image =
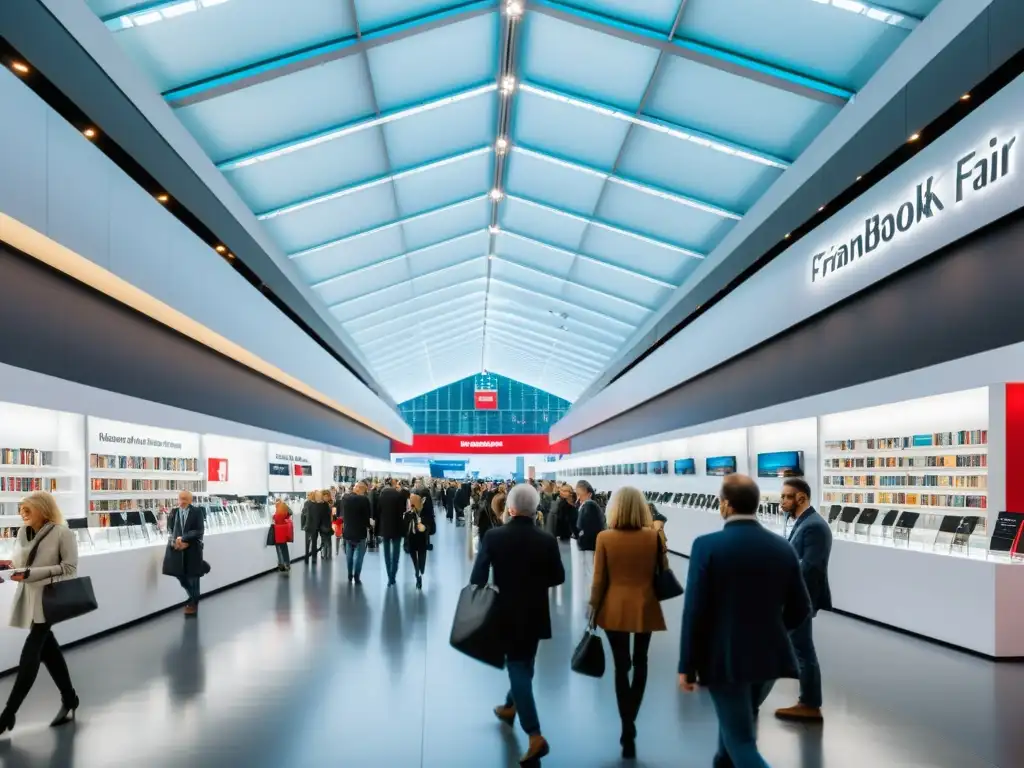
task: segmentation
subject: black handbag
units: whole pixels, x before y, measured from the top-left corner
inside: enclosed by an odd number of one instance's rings
[[[662,560],[663,556],[660,534],[658,540],[656,560],[656,566],[653,584],[653,590],[657,601],[664,601],[675,598],[683,594],[684,590],[671,568],[663,566]]]
[[[42,592],[42,605],[44,618],[48,624],[55,624],[95,611],[98,607],[90,577],[78,577],[71,579],[52,582],[44,586]],[[40,543],[50,531],[52,527],[40,536],[28,557],[26,567],[31,569]]]
[[[276,543],[275,531],[275,527],[272,522],[269,527],[267,536],[266,541],[266,546],[274,546]]]
[[[450,637],[451,646],[467,656],[499,669],[505,669],[505,651],[498,641],[500,637],[498,591],[494,586],[479,587],[474,585],[468,585],[461,592],[455,614]]]
[[[587,676],[597,678],[602,677],[605,671],[605,657],[603,645],[600,636],[595,633],[593,623],[588,627],[573,653],[571,661],[571,669],[575,672]]]

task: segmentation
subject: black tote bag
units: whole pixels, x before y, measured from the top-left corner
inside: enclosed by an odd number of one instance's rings
[[[671,568],[663,567],[663,554],[661,544],[661,538],[659,535],[657,547],[655,574],[653,584],[653,590],[657,601],[665,601],[682,595],[684,590]]]
[[[589,626],[578,644],[572,656],[571,667],[573,671],[586,676],[597,678],[602,677],[605,671],[605,657],[603,645],[600,637],[594,630],[593,626]]]
[[[58,581],[45,585],[42,592],[42,604],[44,617],[49,624],[56,624],[92,612],[98,608],[90,577],[79,577],[77,578]],[[30,569],[34,562],[38,547],[42,540],[52,529],[52,527],[40,536],[28,557],[26,565]]]
[[[499,669],[505,669],[505,657],[504,648],[499,644],[500,637],[498,591],[492,586],[479,587],[474,585],[468,585],[461,592],[456,610],[450,637],[451,646],[467,656]]]

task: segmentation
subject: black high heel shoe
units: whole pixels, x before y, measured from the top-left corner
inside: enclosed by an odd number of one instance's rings
[[[15,725],[15,714],[8,714],[5,710],[0,716],[0,735],[12,730]]]
[[[76,698],[73,703],[63,703],[56,717],[50,724],[50,728],[58,727],[75,720],[76,712],[80,701]]]

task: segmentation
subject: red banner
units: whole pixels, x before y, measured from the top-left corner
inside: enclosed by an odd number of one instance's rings
[[[391,453],[448,454],[512,454],[516,455],[539,454],[569,454],[571,449],[569,440],[554,443],[550,442],[547,435],[495,435],[473,436],[445,435],[414,435],[413,444],[403,444],[392,440]]]
[[[475,408],[479,410],[498,410],[498,394],[496,390],[475,390]]]

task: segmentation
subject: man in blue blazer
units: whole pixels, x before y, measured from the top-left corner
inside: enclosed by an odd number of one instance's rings
[[[788,537],[799,558],[803,577],[812,605],[811,615],[790,634],[800,667],[800,693],[798,703],[794,706],[777,710],[775,714],[779,719],[807,722],[821,722],[822,690],[820,671],[813,640],[812,619],[819,609],[829,610],[833,607],[828,575],[828,566],[833,537],[829,523],[810,505],[810,485],[801,478],[790,478],[784,481],[781,496],[781,508],[793,519]]]
[[[726,522],[722,531],[698,537],[692,545],[683,614],[679,677],[680,687],[687,692],[695,691],[698,683],[709,691],[719,722],[719,744],[713,765],[717,768],[768,768],[757,748],[753,716],[776,679],[798,677],[798,668],[788,631],[802,624],[810,614],[810,604],[795,552],[785,540],[762,527],[755,517],[761,494],[755,481],[744,475],[735,474],[725,477],[720,495],[720,513]]]

